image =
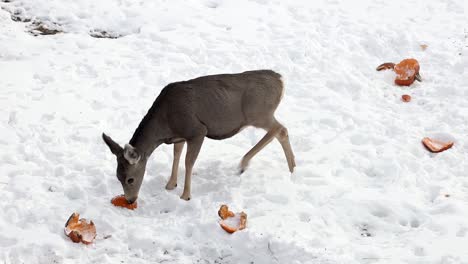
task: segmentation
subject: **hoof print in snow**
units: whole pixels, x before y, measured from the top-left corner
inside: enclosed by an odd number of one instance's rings
[[[24,22],[24,23],[32,21],[31,20],[31,18],[25,15],[21,10],[22,9],[17,9],[12,12],[10,12],[10,16],[12,21],[19,22]]]
[[[369,232],[368,227],[367,225],[364,225],[359,227],[360,231],[360,235],[363,237],[372,237],[373,235]]]
[[[372,237],[372,234],[366,231],[362,231],[364,232],[361,232],[361,236],[366,237]]]
[[[29,26],[29,30],[28,32],[34,36],[45,35],[53,35],[61,33],[63,33],[63,30],[61,30],[59,25],[55,23],[51,22],[52,23],[47,23],[40,21],[35,21]]]
[[[20,8],[11,8],[7,6],[2,6],[1,9],[6,11],[6,12],[10,13],[10,17],[12,21],[17,22],[30,22],[31,20],[31,18],[25,14],[24,9]],[[11,1],[9,0],[0,0],[0,2],[7,3],[11,3]]]
[[[12,14],[11,15],[11,19],[16,22],[25,22],[23,23],[30,22],[31,20],[31,19],[20,15]]]
[[[122,37],[123,35],[113,32],[111,32],[103,30],[93,30],[89,32],[89,35],[94,38],[101,38],[116,39]]]
[[[215,9],[216,8],[219,6],[219,2],[218,1],[210,0],[208,1],[206,1],[205,4],[206,7]]]

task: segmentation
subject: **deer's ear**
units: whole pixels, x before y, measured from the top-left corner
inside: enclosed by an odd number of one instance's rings
[[[121,146],[119,145],[108,136],[104,133],[103,132],[102,137],[103,139],[106,144],[109,148],[111,152],[115,155],[119,155],[123,150]]]
[[[124,158],[132,165],[136,164],[140,160],[141,156],[135,148],[129,144],[125,144],[124,151],[123,149]]]

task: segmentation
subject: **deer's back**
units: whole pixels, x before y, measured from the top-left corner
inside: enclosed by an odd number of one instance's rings
[[[167,110],[167,121],[173,132],[184,138],[189,137],[195,128],[201,125],[205,126],[208,130],[207,136],[214,139],[222,139],[230,137],[239,132],[242,127],[251,125],[261,127],[270,122],[274,119],[273,115],[282,97],[283,87],[280,74],[270,70],[259,70],[233,74],[225,74],[205,76],[190,80],[170,84],[162,91],[160,96],[165,98],[158,98]]]

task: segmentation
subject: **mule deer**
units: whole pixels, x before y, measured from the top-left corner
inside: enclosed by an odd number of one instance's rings
[[[191,180],[192,170],[205,137],[219,140],[228,138],[238,133],[243,127],[250,126],[265,129],[267,133],[243,158],[240,165],[241,173],[245,170],[253,157],[276,137],[279,141],[286,157],[290,172],[294,171],[295,159],[290,144],[287,129],[275,119],[274,113],[281,100],[284,90],[280,74],[270,70],[246,71],[238,74],[225,74],[205,76],[186,81],[171,83],[163,89],[139,125],[129,143],[122,148],[108,136],[103,133],[103,140],[117,158],[117,178],[122,184],[127,202],[132,203],[137,199],[148,159],[154,150],[163,143],[174,144],[174,154],[171,175],[165,189],[172,190],[177,186],[177,180],[179,161],[185,142],[187,142],[187,149],[185,161],[185,184],[181,199],[190,200],[191,194]]]

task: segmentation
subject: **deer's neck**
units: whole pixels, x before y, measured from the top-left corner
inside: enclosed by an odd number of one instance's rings
[[[137,128],[134,133],[129,143],[137,149],[147,159],[157,147],[163,143],[167,137],[168,130],[163,119],[156,106],[154,104],[142,120]]]

